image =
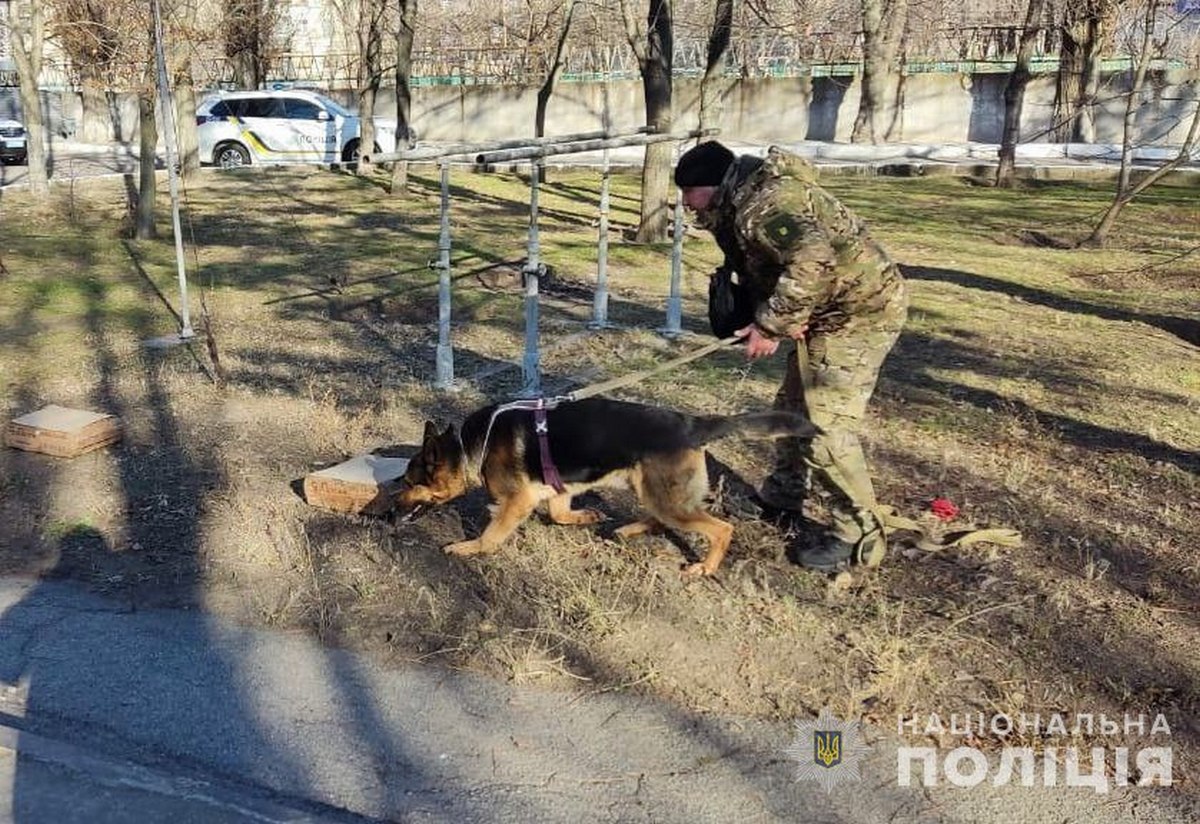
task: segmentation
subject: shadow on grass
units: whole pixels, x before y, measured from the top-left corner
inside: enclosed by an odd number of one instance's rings
[[[1084,301],[1075,298],[1001,279],[957,270],[923,266],[901,265],[906,277],[923,280],[950,283],[966,288],[995,292],[1060,311],[1087,315],[1120,322],[1140,322],[1159,328],[1194,346],[1200,346],[1200,320],[1171,316],[1141,313]]]

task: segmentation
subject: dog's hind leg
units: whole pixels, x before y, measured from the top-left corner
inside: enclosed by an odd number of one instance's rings
[[[614,535],[621,539],[629,539],[644,534],[655,534],[663,531],[663,526],[656,518],[648,517],[622,526],[614,530]]]
[[[452,555],[465,556],[494,553],[534,511],[538,500],[532,488],[524,487],[514,494],[499,501],[497,510],[479,538],[455,543],[444,547],[444,551]]]
[[[572,493],[564,492],[549,499],[548,504],[549,517],[553,523],[563,525],[589,525],[598,523],[604,519],[603,513],[591,509],[575,510],[571,509]]]
[[[709,550],[700,562],[689,565],[684,570],[684,575],[713,575],[729,549],[734,526],[709,514],[704,507],[704,499],[708,492],[708,481],[704,453],[699,449],[643,461],[637,492],[647,509],[663,525],[682,532],[698,533],[708,540]]]
[[[734,529],[732,525],[715,517],[704,511],[699,511],[688,515],[674,518],[668,523],[675,528],[704,535],[709,543],[709,549],[703,559],[684,568],[683,573],[689,576],[704,576],[714,574],[728,551]]]

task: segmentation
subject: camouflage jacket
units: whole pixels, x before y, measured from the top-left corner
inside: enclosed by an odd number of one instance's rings
[[[811,334],[838,332],[856,317],[902,312],[904,283],[898,269],[873,239],[860,219],[817,184],[814,170],[804,159],[773,146],[762,162],[742,157],[731,168],[702,219],[726,253],[726,264],[738,272],[739,282],[751,292],[756,306],[756,324],[773,336],[789,336],[807,325]]]

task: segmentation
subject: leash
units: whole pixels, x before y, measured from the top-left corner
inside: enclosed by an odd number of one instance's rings
[[[1022,543],[1022,537],[1019,531],[1007,528],[969,529],[951,532],[937,537],[924,525],[914,519],[901,515],[896,507],[879,503],[872,494],[867,508],[877,520],[886,540],[894,532],[913,532],[919,536],[909,542],[914,548],[927,552],[936,552],[953,547],[963,547],[978,543],[991,543],[1008,547],[1019,547]],[[815,385],[815,380],[805,340],[797,340],[796,347],[797,367],[805,393],[806,401]],[[853,488],[835,459],[834,464],[824,468],[844,491]],[[868,566],[878,566],[883,560],[887,550],[885,545],[884,551],[858,560]],[[812,411],[807,410],[811,420]]]
[[[670,370],[705,356],[726,346],[743,341],[744,337],[730,336],[705,345],[691,352],[644,370],[591,385],[558,397],[558,401],[576,401],[604,393],[636,383],[661,372]]]

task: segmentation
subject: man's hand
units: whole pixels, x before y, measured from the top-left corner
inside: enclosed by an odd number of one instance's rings
[[[735,335],[746,339],[745,350],[747,358],[751,360],[772,355],[776,352],[779,344],[778,340],[765,336],[756,324],[751,324],[736,331]]]

